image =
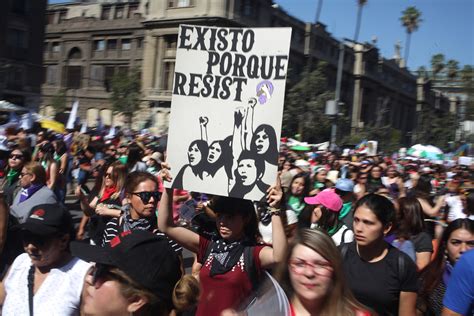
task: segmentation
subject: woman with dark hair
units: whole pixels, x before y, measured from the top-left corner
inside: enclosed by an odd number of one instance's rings
[[[250,151],[258,154],[265,162],[265,171],[275,167],[277,165],[278,157],[278,150],[277,139],[275,131],[273,127],[266,124],[262,124],[257,127],[253,133],[250,145]],[[274,179],[266,179],[270,176],[264,176],[264,181],[271,183]]]
[[[0,285],[0,304],[2,304],[2,315],[80,315],[79,311],[84,278],[90,265],[83,261],[71,255],[69,246],[75,235],[72,219],[68,211],[59,204],[38,204],[33,208],[23,224],[18,225],[20,240],[23,245],[24,253],[18,256],[10,267],[6,276]]]
[[[421,286],[419,292],[419,299],[417,303],[417,308],[425,315],[440,315],[443,307],[442,302],[453,267],[464,252],[474,249],[474,221],[469,219],[457,219],[449,224],[445,229],[439,242],[439,246],[436,255],[429,265],[421,272]]]
[[[248,296],[258,283],[258,276],[264,268],[269,267],[274,263],[281,261],[286,251],[286,238],[280,214],[279,205],[282,195],[279,185],[267,189],[267,201],[271,213],[273,241],[274,248],[257,244],[258,226],[255,210],[252,202],[237,198],[219,197],[208,206],[217,214],[216,224],[219,234],[214,241],[185,228],[175,226],[172,217],[172,189],[166,189],[161,200],[158,215],[158,222],[160,230],[189,250],[197,254],[198,260],[202,265],[199,275],[203,293],[197,309],[196,315],[200,316],[204,315],[209,316],[220,315],[223,310],[230,308],[235,308]],[[164,169],[164,178],[167,182],[171,180],[168,169]]]
[[[382,177],[382,182],[384,186],[388,189],[390,197],[395,200],[401,197],[405,196],[405,190],[403,181],[399,174],[395,165],[392,165],[387,168],[386,172],[386,176]]]
[[[326,233],[319,229],[303,229],[298,232],[295,239],[290,245],[283,262],[278,265],[276,272],[276,278],[285,291],[290,301],[290,315],[294,316],[305,315],[321,315],[336,316],[343,315],[354,316],[371,315],[371,313],[355,299],[349,288],[346,284],[341,257],[331,238]]]
[[[252,152],[248,151],[242,151],[237,162],[237,166],[234,172],[234,178],[235,182],[230,190],[229,195],[235,197],[253,200],[258,200],[262,198],[269,187],[269,185],[263,182],[263,176],[265,172],[265,162]]]
[[[4,199],[8,206],[12,204],[14,196],[19,192],[21,188],[19,179],[23,166],[31,160],[31,152],[24,150],[14,149],[9,153],[7,164],[4,170],[5,176],[0,179],[0,191],[4,191]]]
[[[209,148],[207,142],[203,140],[195,140],[189,145],[187,154],[188,158],[188,164],[184,165],[180,170],[175,179],[172,185],[173,188],[181,189],[186,186],[186,183],[182,183],[184,179],[189,179],[189,176],[193,178],[197,181],[203,181],[204,173],[207,168],[207,160]]]
[[[62,140],[56,140],[52,143],[54,148],[54,152],[53,156],[58,165],[58,176],[57,174],[58,179],[57,184],[54,189],[55,193],[57,196],[59,201],[63,203],[65,199],[66,195],[67,183],[67,176],[69,159],[65,142]]]
[[[384,239],[385,235],[390,231],[393,225],[395,214],[393,203],[385,197],[375,194],[368,194],[356,202],[354,206],[354,217],[353,226],[355,237],[355,242],[341,246],[344,269],[349,285],[357,300],[381,315],[415,315],[416,311],[417,283],[417,275],[415,263],[404,253],[387,243]]]
[[[474,220],[474,190],[472,189],[470,190],[465,192],[463,203],[464,203],[464,212],[469,219]]]
[[[311,182],[308,173],[302,172],[293,177],[289,187],[289,194],[286,195],[286,203],[287,209],[293,211],[298,217],[303,210],[306,206],[305,199],[310,193]]]
[[[310,228],[312,229],[319,228],[325,231],[333,240],[336,246],[346,243],[351,243],[354,239],[354,233],[338,218],[343,205],[341,198],[331,189],[327,189],[322,191],[315,196],[305,197],[304,201],[308,205],[302,213],[300,217],[299,226],[302,228]]]
[[[395,234],[396,238],[392,244],[400,250],[403,251],[413,259],[417,266],[418,270],[421,270],[429,264],[433,250],[431,235],[425,232],[425,226],[424,217],[421,206],[417,199],[413,197],[405,197],[398,200],[399,206],[396,223],[397,225]]]
[[[232,178],[231,164],[232,158],[232,150],[230,144],[231,140],[230,136],[223,140],[219,140],[215,141],[210,144],[207,159],[207,166],[206,170],[207,176],[215,182],[216,177],[218,182],[218,183],[227,182],[227,180],[223,180]],[[222,181],[218,180],[219,179],[223,179]]]
[[[370,194],[370,193],[374,193],[378,191],[381,187],[385,187],[384,186],[382,182],[382,174],[383,170],[381,166],[377,165],[373,165],[368,175],[368,178],[366,186],[366,192]]]
[[[125,164],[127,168],[128,172],[141,171],[146,171],[147,168],[145,163],[141,161],[143,155],[143,151],[140,146],[139,147],[136,143],[132,143],[128,148],[127,160]]]
[[[423,213],[428,216],[433,217],[439,216],[440,209],[445,205],[445,196],[439,196],[435,203],[433,203],[431,196],[432,187],[431,182],[431,178],[426,175],[421,175],[417,181],[415,186],[413,189],[413,193],[414,195],[420,203],[422,207]]]

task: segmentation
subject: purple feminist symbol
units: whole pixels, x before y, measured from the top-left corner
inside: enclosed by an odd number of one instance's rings
[[[269,81],[263,81],[257,85],[256,89],[258,100],[260,104],[264,104],[269,100],[270,100],[274,90],[273,84]]]

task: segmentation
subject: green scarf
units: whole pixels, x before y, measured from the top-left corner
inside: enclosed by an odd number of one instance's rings
[[[300,202],[299,198],[291,195],[289,199],[288,200],[288,205],[299,217],[299,215],[305,206],[305,204],[304,202]]]
[[[7,175],[8,186],[9,185],[11,185],[18,177],[20,173],[20,170],[10,169]]]
[[[343,203],[343,206],[339,214],[339,217],[338,217],[340,220],[344,218],[350,211],[352,206],[352,202],[350,200],[349,202]]]

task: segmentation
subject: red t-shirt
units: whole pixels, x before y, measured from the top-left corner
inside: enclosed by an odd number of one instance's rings
[[[356,310],[356,316],[372,316],[372,315],[369,311],[361,310]],[[290,316],[297,316],[293,306],[290,301]]]
[[[197,309],[196,316],[207,316],[220,315],[223,310],[229,308],[236,308],[252,291],[252,284],[244,268],[243,254],[241,258],[232,270],[224,274],[216,275],[213,277],[210,276],[210,272],[213,256],[209,256],[205,261],[200,271],[199,275],[202,291],[202,295]],[[211,241],[201,236],[200,235],[198,261],[203,262],[202,258],[205,254],[207,248]],[[253,253],[255,267],[257,271],[261,271],[261,266],[259,258],[259,253],[264,246],[255,246]]]

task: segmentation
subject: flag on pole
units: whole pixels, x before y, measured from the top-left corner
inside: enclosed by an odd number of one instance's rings
[[[82,124],[80,132],[81,134],[85,134],[87,131],[87,121]]]
[[[30,111],[27,113],[22,115],[22,117],[20,127],[24,130],[28,130],[32,128],[33,126],[33,119],[31,111]]]
[[[76,121],[79,104],[80,103],[76,100],[73,104],[72,109],[69,116],[66,126],[66,129],[74,129],[74,124]]]

